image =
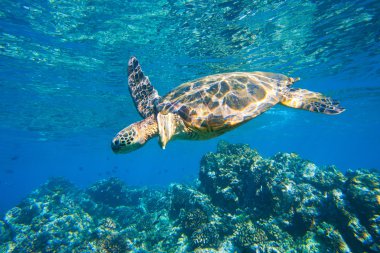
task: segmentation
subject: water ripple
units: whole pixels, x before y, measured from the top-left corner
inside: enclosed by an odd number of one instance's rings
[[[126,88],[125,68],[128,58],[132,55],[138,56],[145,70],[160,93],[164,94],[181,83],[198,77],[219,72],[263,70],[299,76],[317,85],[325,85],[320,79],[332,79],[339,80],[324,88],[332,92],[346,90],[344,83],[353,80],[363,80],[375,87],[380,75],[380,1],[345,1],[325,0],[321,1],[249,0],[217,0],[211,1],[171,0],[149,1],[51,0],[42,2],[5,0],[0,2],[0,86],[2,90],[0,97],[0,120],[2,127],[11,127],[42,133],[49,136],[62,136],[92,128],[108,128],[120,123],[121,118],[127,123],[138,119]],[[378,90],[364,94],[378,98]],[[351,95],[343,99],[355,99]]]

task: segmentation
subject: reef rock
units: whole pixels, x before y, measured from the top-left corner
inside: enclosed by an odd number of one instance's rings
[[[348,171],[345,175],[333,166],[321,168],[295,154],[280,153],[267,160],[246,145],[235,145],[220,141],[216,153],[208,153],[202,158],[198,186],[171,184],[168,189],[134,188],[127,186],[119,179],[111,178],[97,182],[85,190],[79,189],[63,178],[52,179],[35,191],[17,206],[9,210],[0,222],[0,252],[179,252],[357,252],[380,252],[380,172],[366,170]]]
[[[256,151],[252,150],[246,145],[234,145],[224,142],[220,142],[216,153],[209,153],[202,158],[199,178],[200,182],[200,190],[207,194],[215,205],[232,215],[237,215],[242,212],[251,218],[250,225],[263,224],[262,230],[268,233],[268,238],[280,239],[273,234],[273,225],[278,226],[279,234],[283,234],[282,242],[287,241],[291,248],[310,249],[309,245],[311,240],[315,252],[322,252],[328,249],[340,252],[380,252],[379,226],[380,204],[380,177],[378,172],[361,170],[350,172],[345,176],[333,166],[321,168],[295,154],[280,153],[269,159],[262,158]],[[252,226],[243,225],[238,225],[236,233],[240,246],[255,245]],[[238,239],[245,234],[253,234],[246,240]],[[281,253],[287,243],[281,243],[283,248],[276,247]],[[265,240],[260,240],[258,246],[261,250]]]

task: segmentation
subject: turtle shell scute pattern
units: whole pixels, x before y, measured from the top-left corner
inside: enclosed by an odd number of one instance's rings
[[[283,75],[279,74],[260,72],[236,72],[234,73],[220,74],[209,76],[189,82],[183,84],[172,91],[164,97],[162,103],[157,107],[159,112],[164,114],[169,113],[176,113],[181,116],[187,126],[194,129],[207,132],[216,131],[226,131],[257,116],[279,102],[281,97],[280,88],[288,85],[289,78]]]

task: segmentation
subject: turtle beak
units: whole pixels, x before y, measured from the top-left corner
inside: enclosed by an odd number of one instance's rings
[[[114,138],[111,143],[111,147],[114,153],[118,153],[118,152],[120,149],[120,140],[118,138]]]

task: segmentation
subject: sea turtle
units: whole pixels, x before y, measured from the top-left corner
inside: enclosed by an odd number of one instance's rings
[[[327,114],[338,114],[344,111],[337,101],[316,92],[289,87],[300,78],[293,78],[280,74],[264,72],[236,72],[211,75],[185,83],[176,88],[161,98],[148,79],[144,74],[138,61],[135,57],[131,57],[128,64],[128,79],[129,89],[138,111],[144,119],[129,126],[120,131],[114,138],[111,145],[112,149],[115,153],[127,153],[142,147],[150,139],[158,135],[160,145],[164,149],[170,139],[184,139],[195,140],[208,139],[222,134],[239,126],[266,111],[278,103],[291,107]]]

